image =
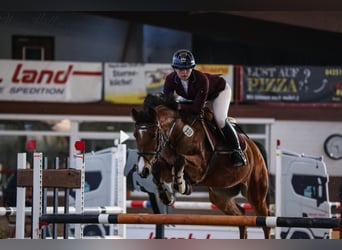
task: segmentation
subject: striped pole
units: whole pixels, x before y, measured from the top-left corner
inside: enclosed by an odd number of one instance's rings
[[[204,210],[216,210],[218,209],[216,205],[210,202],[196,202],[180,201],[176,201],[172,206],[172,208],[177,209],[183,209]],[[126,203],[127,208],[151,208],[152,206],[150,200],[127,200]],[[239,203],[239,205],[243,208],[248,211],[252,211],[253,210],[252,206],[248,203]]]
[[[179,209],[202,210],[206,209],[209,210],[219,210],[215,205],[209,202],[196,202],[176,201],[172,206],[172,208]],[[84,207],[83,214],[95,214],[95,215],[103,213],[110,214],[118,214],[124,212],[122,207],[116,206],[95,206],[93,207]],[[126,208],[152,208],[151,200],[126,200]],[[13,216],[17,214],[17,207],[0,207],[0,216]],[[240,203],[239,205],[248,211],[252,211],[253,209],[249,203]],[[53,207],[48,206],[46,212],[48,214],[55,214]],[[32,209],[31,207],[25,207],[25,215],[31,215]],[[75,207],[69,207],[68,213],[76,214],[77,212]],[[57,207],[57,213],[61,214],[65,213],[64,207]],[[336,207],[337,208],[341,208],[340,202],[333,202],[332,208]],[[331,214],[331,218],[340,218],[340,214]]]
[[[90,214],[97,215],[102,213],[111,214],[117,214],[122,213],[124,212],[122,208],[117,206],[96,206],[92,207],[84,207],[83,214]],[[15,207],[0,207],[0,216],[13,216],[17,214],[17,208]],[[55,214],[54,207],[50,206],[46,207],[46,214]],[[77,207],[69,207],[68,213],[72,214],[76,214],[79,213],[76,208]],[[25,215],[32,215],[32,207],[25,207]],[[57,213],[60,214],[65,214],[64,207],[60,206],[61,207],[57,207]]]
[[[338,209],[342,208],[342,206],[340,202],[329,202],[330,208],[334,209]]]
[[[40,218],[41,225],[45,225],[51,223],[98,224],[159,224],[192,225],[202,225],[225,226],[229,226],[266,227],[291,227],[314,228],[331,228],[340,227],[342,224],[340,218],[327,218],[277,217],[255,216],[237,216],[215,215],[205,215],[171,214],[109,214],[91,215],[73,214],[50,215],[44,214]]]
[[[122,207],[114,206],[95,206],[93,207],[84,207],[83,215],[84,214],[90,214],[94,215],[103,214],[119,214],[124,212]],[[17,208],[15,207],[0,207],[0,217],[3,216],[15,216],[17,213]],[[65,208],[61,206],[56,208],[58,209],[56,211],[54,211],[54,207],[50,206],[46,207],[46,214],[65,214]],[[130,204],[126,207],[130,208],[137,207],[150,208],[151,206],[150,202],[149,201],[145,201],[143,202],[144,206],[135,206],[134,204]],[[25,215],[28,216],[32,214],[32,208],[30,207],[25,207]],[[76,208],[74,207],[69,207],[68,213],[71,214],[77,214]],[[341,218],[340,214],[336,213],[338,214],[331,214],[331,218]],[[180,209],[188,209],[186,205],[185,207],[180,206],[176,208]],[[213,209],[218,209],[215,207],[213,207]],[[203,208],[199,208],[197,209],[201,209]]]

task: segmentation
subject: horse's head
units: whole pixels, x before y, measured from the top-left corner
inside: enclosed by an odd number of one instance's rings
[[[156,160],[160,151],[160,133],[158,123],[154,111],[152,110],[149,112],[143,110],[138,112],[134,107],[131,112],[131,115],[135,123],[134,135],[136,139],[138,153],[138,171],[141,177],[145,178],[151,173],[153,164]]]
[[[159,154],[162,149],[162,142],[163,138],[161,134],[160,122],[159,121],[159,116],[156,111],[158,107],[164,107],[164,109],[169,110],[175,113],[177,108],[177,104],[172,96],[170,97],[166,97],[162,94],[158,93],[159,94],[148,94],[145,99],[143,105],[143,111],[138,111],[133,108],[131,112],[131,116],[135,122],[135,126],[134,135],[136,139],[137,144],[138,156],[138,171],[142,177],[146,177],[150,174],[152,170],[152,166],[156,161]],[[164,117],[170,117],[167,113]],[[162,119],[160,120],[164,123]]]

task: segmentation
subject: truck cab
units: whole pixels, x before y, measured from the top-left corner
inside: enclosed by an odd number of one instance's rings
[[[328,176],[326,167],[322,156],[318,157],[295,153],[283,150],[279,156],[281,159],[281,197],[280,216],[289,217],[303,217],[326,218],[331,217],[331,211],[329,199],[328,188],[329,177]],[[326,239],[331,238],[332,229],[310,228],[304,228],[282,227],[280,230],[280,238],[285,239]]]

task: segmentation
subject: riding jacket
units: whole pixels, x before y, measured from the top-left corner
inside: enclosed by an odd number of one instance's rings
[[[205,102],[215,99],[221,91],[225,89],[226,85],[225,79],[219,76],[201,72],[197,70],[193,69],[191,74],[188,80],[188,89],[187,94],[182,85],[181,81],[176,72],[173,72],[166,76],[163,93],[166,95],[173,95],[174,91],[178,96],[180,96],[193,102],[181,102],[181,110],[195,114],[199,114],[204,106]]]

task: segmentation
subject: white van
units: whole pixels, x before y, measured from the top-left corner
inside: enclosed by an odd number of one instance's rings
[[[277,157],[281,158],[277,161],[281,163],[281,185],[277,193],[277,185],[276,187],[276,211],[279,207],[280,211],[276,212],[276,216],[293,217],[304,217],[327,218],[331,217],[331,211],[328,190],[328,183],[329,179],[324,161],[322,156],[318,157],[303,155],[283,150],[277,152]],[[332,229],[283,227],[276,230],[280,230],[280,238],[285,239],[326,239],[331,238]],[[277,198],[277,194],[281,196]],[[281,203],[277,205],[277,201]]]

